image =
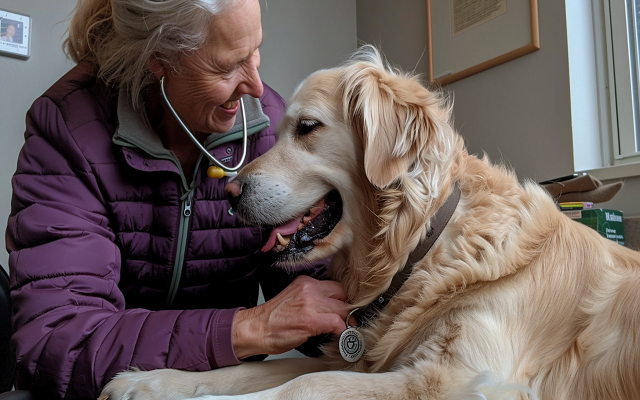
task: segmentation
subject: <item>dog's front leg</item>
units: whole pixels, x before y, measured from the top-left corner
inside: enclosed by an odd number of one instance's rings
[[[301,376],[278,387],[259,392],[233,396],[202,396],[189,400],[334,400],[364,400],[383,399],[388,400],[418,398],[407,396],[409,381],[405,375],[397,372],[377,373],[362,373],[346,371],[327,371]],[[436,397],[421,397],[429,400]]]
[[[535,395],[525,386],[507,384],[495,374],[474,372],[464,369],[453,369],[424,362],[400,370],[381,373],[364,373],[345,371],[330,371],[314,373],[301,376],[280,386],[259,392],[232,396],[202,396],[189,400],[411,400],[415,399],[434,400],[450,399],[469,400],[483,399],[487,400],[524,399],[536,399]]]
[[[327,370],[327,366],[321,359],[313,358],[299,358],[295,359],[281,359],[258,362],[246,362],[237,366],[223,368],[202,372],[189,372],[170,369],[162,369],[150,371],[130,371],[121,373],[105,386],[99,400],[154,400],[158,399],[169,400],[177,400],[206,395],[233,395],[260,391],[278,386],[303,374]]]

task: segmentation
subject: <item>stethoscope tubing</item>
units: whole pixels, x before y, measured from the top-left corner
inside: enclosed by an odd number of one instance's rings
[[[247,136],[248,138],[245,109],[242,97],[239,99],[242,116],[243,136],[243,140],[242,144],[243,150],[241,158],[238,164],[233,167],[229,167],[223,164],[211,154],[207,150],[198,140],[182,120],[171,104],[166,94],[164,87],[164,75],[160,80],[161,93],[166,104],[182,128],[188,135],[192,141],[208,159],[224,171],[233,173],[240,169],[246,157],[247,149]]]

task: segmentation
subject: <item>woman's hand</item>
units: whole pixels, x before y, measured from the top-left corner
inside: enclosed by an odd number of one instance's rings
[[[302,344],[310,337],[322,334],[332,333],[338,335],[346,328],[344,321],[348,313],[345,293],[341,285],[334,281],[321,281],[305,276],[300,276],[274,298],[254,308],[238,311],[235,316],[232,329],[233,343],[234,350],[237,358],[241,359],[258,354],[279,354],[290,350]]]

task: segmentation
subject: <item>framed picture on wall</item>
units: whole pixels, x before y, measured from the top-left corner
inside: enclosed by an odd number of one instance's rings
[[[30,54],[31,18],[27,15],[5,10],[0,8],[0,55],[22,58],[28,58]]]
[[[428,49],[429,55],[429,76],[431,81],[443,84],[450,83],[530,53],[540,48],[537,0],[427,0]]]

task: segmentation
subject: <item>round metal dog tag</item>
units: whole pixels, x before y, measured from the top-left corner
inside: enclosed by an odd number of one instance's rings
[[[356,362],[361,358],[364,352],[364,340],[362,334],[354,327],[350,326],[348,322],[351,315],[355,310],[350,312],[345,321],[347,328],[342,333],[339,338],[339,350],[344,360],[348,362]]]
[[[362,335],[355,327],[349,327],[340,335],[339,342],[339,350],[344,360],[348,362],[356,362],[361,358],[364,352],[364,344]]]

